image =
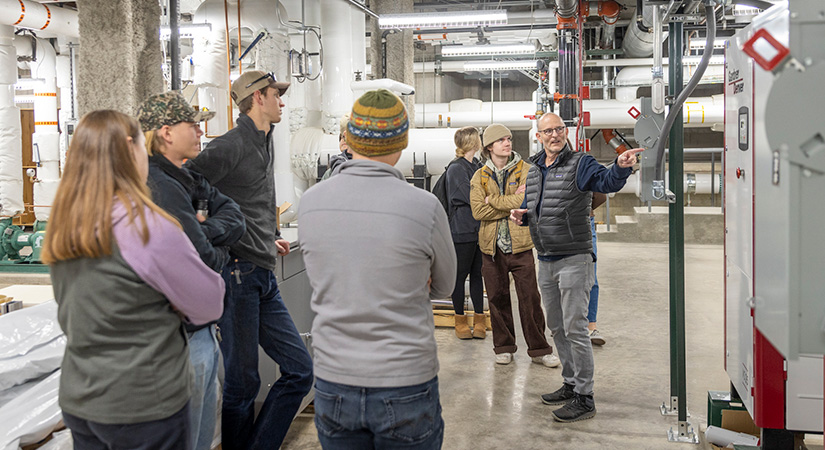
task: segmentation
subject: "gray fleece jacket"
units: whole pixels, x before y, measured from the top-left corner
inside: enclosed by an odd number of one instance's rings
[[[408,184],[398,170],[384,163],[364,160],[352,160],[344,163],[337,175],[309,189],[300,201],[298,234],[307,272],[313,292],[311,306],[316,315],[312,328],[315,374],[325,381],[363,387],[401,387],[424,383],[437,375],[438,367],[431,300],[448,297],[455,286],[456,256],[445,211],[434,195]]]

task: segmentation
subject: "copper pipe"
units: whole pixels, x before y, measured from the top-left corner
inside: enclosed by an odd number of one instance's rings
[[[239,75],[242,74],[241,53],[241,12],[240,8],[242,0],[237,0],[237,6],[238,36],[238,44],[237,48],[238,52],[238,65]]]
[[[224,0],[225,24],[226,52],[228,79],[229,81],[231,78],[231,52],[229,35],[228,14],[228,4],[227,0]],[[231,105],[232,101],[231,94],[231,84],[230,82],[229,99],[229,103],[227,108],[228,112],[227,117],[228,125],[228,129],[233,129],[232,118],[232,109]]]

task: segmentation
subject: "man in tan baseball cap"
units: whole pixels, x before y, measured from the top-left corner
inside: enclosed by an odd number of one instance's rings
[[[312,360],[281,298],[274,272],[278,256],[290,253],[290,243],[279,235],[273,161],[275,151],[288,152],[288,143],[273,142],[272,129],[281,121],[284,95],[290,83],[278,82],[273,74],[260,71],[246,71],[231,85],[231,96],[240,109],[236,127],[210,142],[200,155],[188,163],[188,167],[204,176],[211,184],[238,204],[246,219],[246,231],[239,241],[230,246],[230,262],[223,268],[222,275],[226,282],[225,313],[218,323],[223,337],[220,345],[224,358],[225,376],[222,415],[223,449],[279,448],[303,398],[312,389]],[[255,418],[252,406],[260,386],[258,367],[258,343],[278,365],[281,375],[272,385],[259,415]]]

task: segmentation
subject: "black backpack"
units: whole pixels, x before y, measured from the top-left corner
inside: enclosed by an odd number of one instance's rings
[[[437,181],[433,187],[431,192],[433,193],[442,205],[449,218],[451,214],[451,210],[447,190],[446,176],[448,168],[458,160],[456,158],[446,166],[444,171]]]

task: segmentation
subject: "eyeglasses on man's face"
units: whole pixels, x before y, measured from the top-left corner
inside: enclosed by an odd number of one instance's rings
[[[246,85],[245,88],[248,88],[261,81],[265,79],[270,78],[272,82],[277,82],[277,80],[275,76],[272,72],[269,72]]]
[[[559,126],[561,127],[549,128],[537,131],[543,134],[546,136],[550,136],[554,134],[554,133],[560,135],[561,135],[566,128],[565,126]]]

